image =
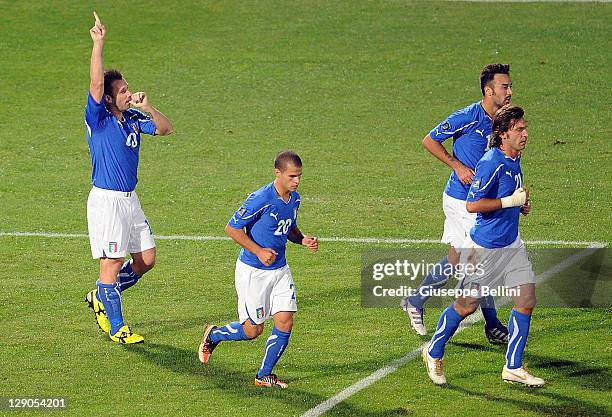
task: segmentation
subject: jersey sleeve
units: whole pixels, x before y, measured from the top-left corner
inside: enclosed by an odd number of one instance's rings
[[[485,198],[497,198],[497,191],[501,169],[504,165],[498,161],[480,159],[476,167],[475,172],[470,189],[468,193],[467,201],[473,202]]]
[[[103,123],[106,113],[106,109],[102,98],[99,104],[93,97],[89,91],[87,103],[85,109],[85,121],[90,131],[99,129]]]
[[[150,116],[136,109],[131,108],[129,111],[130,113],[130,118],[137,121],[140,128],[141,132],[150,135],[155,135],[156,130],[156,126],[154,122]]]
[[[267,204],[265,199],[253,193],[249,196],[241,206],[232,216],[228,223],[229,226],[236,229],[242,229],[251,225],[261,218],[262,215],[270,204]]]
[[[433,140],[441,143],[448,139],[448,138],[461,136],[465,128],[470,125],[471,122],[468,114],[464,111],[458,111],[453,113],[431,130],[429,134]]]

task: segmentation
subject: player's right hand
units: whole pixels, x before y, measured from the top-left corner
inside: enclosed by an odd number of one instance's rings
[[[270,248],[262,248],[257,254],[258,259],[266,266],[269,266],[273,264],[278,254],[277,252]]]
[[[468,185],[472,183],[472,179],[475,174],[475,172],[471,169],[461,164],[461,165],[454,169],[454,171],[457,176],[463,185]]]
[[[95,18],[95,22],[93,27],[90,30],[90,34],[94,42],[103,42],[105,37],[106,30],[99,17],[95,11],[93,13]]]
[[[529,194],[527,189],[522,187],[515,190],[513,194],[509,196],[501,198],[501,204],[502,208],[516,207],[524,205],[528,199]]]

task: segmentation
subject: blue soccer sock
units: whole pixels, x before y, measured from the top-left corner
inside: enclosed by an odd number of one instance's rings
[[[488,296],[481,299],[480,304],[481,309],[487,328],[497,327],[502,324],[498,318],[497,311],[495,306],[495,302],[492,296]]]
[[[428,348],[429,354],[432,358],[438,359],[443,357],[446,344],[456,331],[464,317],[457,313],[453,305],[452,305],[445,309],[441,315],[434,334]]]
[[[115,334],[124,324],[122,312],[122,307],[121,294],[118,283],[110,284],[103,284],[98,280],[96,283],[98,289],[97,293],[97,297],[104,307],[111,326],[110,335]]]
[[[245,334],[242,326],[240,322],[233,322],[226,325],[215,329],[211,331],[210,336],[210,340],[215,344],[216,344],[222,341],[236,341],[247,340],[249,339]]]
[[[526,346],[530,327],[531,315],[521,313],[513,309],[511,312],[509,322],[509,339],[506,356],[506,367],[509,369],[516,369],[522,367],[522,362],[524,350]]]
[[[137,283],[141,276],[134,272],[132,268],[132,260],[126,260],[118,275],[117,280],[119,284],[119,290],[122,292],[126,290]]]
[[[435,265],[421,283],[417,290],[417,294],[408,298],[411,305],[418,308],[422,308],[424,304],[430,297],[419,294],[422,287],[439,288],[445,284],[453,273],[453,269],[452,265],[448,263],[448,257],[444,257]]]
[[[265,352],[261,367],[257,373],[257,377],[261,378],[272,373],[272,369],[277,363],[288,344],[291,332],[283,332],[274,327],[271,334],[266,343]]]

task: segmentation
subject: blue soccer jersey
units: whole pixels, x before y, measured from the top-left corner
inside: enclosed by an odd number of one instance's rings
[[[453,137],[453,156],[468,168],[473,169],[488,149],[488,139],[491,133],[492,125],[492,120],[484,110],[480,102],[476,102],[452,114],[428,133],[432,139],[441,143],[449,138]],[[466,200],[470,185],[463,185],[453,170],[450,176],[445,189],[445,193],[452,197],[462,200]]]
[[[285,202],[278,194],[274,187],[274,183],[270,183],[251,194],[242,205],[234,214],[228,224],[231,228],[240,229],[246,228],[246,233],[255,243],[264,248],[271,248],[278,253],[274,263],[267,267],[258,259],[256,255],[244,249],[240,253],[239,259],[246,264],[259,269],[271,270],[281,268],[287,264],[285,254],[288,233],[297,226],[297,217],[301,198],[297,192],[291,192],[289,201]]]
[[[506,155],[498,148],[491,148],[476,165],[476,173],[472,182],[467,201],[477,201],[483,198],[497,199],[512,195],[523,183],[520,157],[512,158]],[[485,248],[500,248],[508,246],[515,241],[518,235],[518,229],[520,213],[520,207],[509,207],[485,213],[478,213],[475,225],[470,232],[470,236],[475,243]]]
[[[106,109],[103,101],[98,104],[89,93],[85,113],[86,134],[92,161],[92,184],[96,187],[110,190],[130,192],[134,190],[138,181],[137,177],[141,132],[151,135],[155,135],[156,127],[152,119],[135,109],[129,109],[123,112],[123,121],[117,120],[111,112]]]

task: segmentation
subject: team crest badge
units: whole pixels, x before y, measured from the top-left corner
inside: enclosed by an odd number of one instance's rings
[[[264,307],[261,307],[256,309],[256,316],[259,320],[260,319],[264,317]]]
[[[450,123],[447,121],[446,121],[442,124],[441,128],[444,130],[449,130],[451,127]]]
[[[243,207],[242,207],[238,210],[237,214],[241,217],[247,212],[247,209]]]
[[[475,189],[478,189],[480,186],[480,180],[478,179],[476,180],[472,183],[472,187]]]
[[[118,248],[118,246],[117,242],[109,242],[109,244],[108,249],[110,253],[114,253],[117,252]]]

